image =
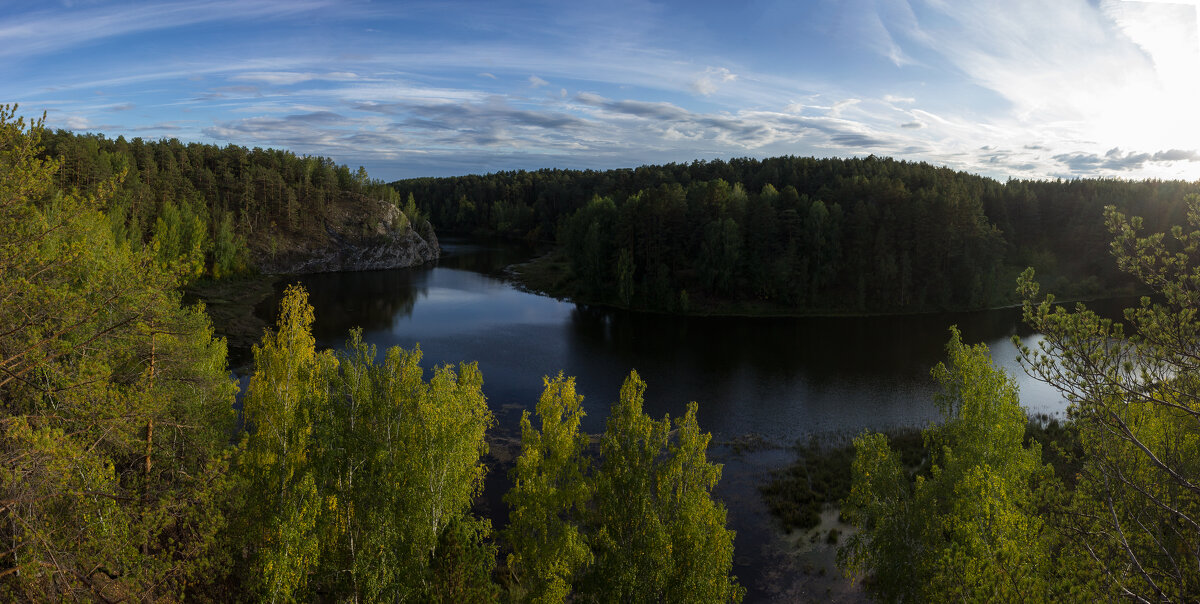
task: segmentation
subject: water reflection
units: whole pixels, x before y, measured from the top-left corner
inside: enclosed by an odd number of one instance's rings
[[[340,348],[350,327],[362,326],[365,339],[382,350],[395,345],[411,348],[421,344],[427,365],[478,360],[485,379],[485,390],[504,429],[514,429],[519,410],[532,408],[540,393],[542,376],[562,371],[578,377],[579,390],[585,395],[585,429],[598,432],[622,381],[631,369],[637,369],[648,383],[647,412],[679,416],[691,399],[701,402],[700,422],[719,440],[754,432],[781,444],[816,433],[856,434],[862,430],[924,425],[937,418],[929,369],[943,358],[949,325],[958,325],[966,342],[987,342],[995,360],[1018,379],[1024,404],[1034,412],[1061,412],[1065,406],[1056,391],[1020,373],[1010,339],[1015,334],[1030,345],[1039,339],[1021,324],[1019,308],[971,313],[877,317],[793,318],[679,317],[576,305],[519,291],[496,276],[506,264],[523,260],[535,253],[532,248],[450,240],[445,246],[445,257],[435,265],[415,269],[310,275],[293,279],[306,285],[317,314],[314,332],[320,346]],[[1097,304],[1108,315],[1128,301]],[[278,297],[263,305],[273,313]]]
[[[359,326],[366,332],[391,328],[398,319],[411,315],[415,307],[417,299],[428,295],[428,281],[433,267],[421,267],[413,269],[328,273],[295,276],[281,280],[275,294],[259,304],[260,314],[274,315],[282,298],[283,288],[292,284],[301,284],[308,290],[310,302],[317,311],[319,320],[314,325],[314,336],[318,339],[345,339],[348,330]]]

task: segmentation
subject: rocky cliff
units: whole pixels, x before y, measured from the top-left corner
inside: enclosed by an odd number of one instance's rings
[[[261,272],[272,274],[290,274],[387,269],[414,266],[439,258],[440,250],[433,228],[427,221],[415,228],[398,208],[384,201],[360,198],[338,204],[328,212],[321,229],[302,233],[278,231],[265,234],[261,240],[251,242],[255,263]]]

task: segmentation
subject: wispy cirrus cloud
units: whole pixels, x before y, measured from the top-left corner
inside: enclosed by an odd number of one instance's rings
[[[352,72],[331,72],[323,73],[280,71],[246,71],[231,75],[228,80],[235,81],[257,82],[270,85],[285,86],[315,80],[340,81],[360,81],[364,78]]]
[[[130,4],[123,6],[104,5],[96,6],[87,5],[67,10],[46,10],[10,17],[0,22],[0,57],[29,56],[77,47],[98,40],[154,31],[172,29],[219,21],[284,17],[333,6],[332,0],[219,0],[214,2],[186,1]]]

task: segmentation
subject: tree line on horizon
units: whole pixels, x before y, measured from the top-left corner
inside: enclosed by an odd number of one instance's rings
[[[1160,230],[1183,221],[1186,196],[1200,192],[1199,184],[1176,181],[1062,180],[996,180],[931,165],[873,157],[858,159],[822,159],[795,157],[719,160],[603,171],[549,170],[504,172],[447,178],[416,178],[391,183],[401,195],[412,195],[442,231],[556,242],[569,265],[572,292],[589,301],[636,308],[685,312],[705,301],[752,304],[789,312],[901,312],[977,309],[1019,302],[1011,285],[1025,267],[1032,266],[1061,294],[1079,297],[1131,292],[1137,283],[1107,262],[1107,237],[1101,213],[1108,204],[1143,217],[1149,227]]]

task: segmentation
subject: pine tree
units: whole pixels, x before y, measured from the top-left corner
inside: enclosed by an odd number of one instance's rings
[[[1051,294],[1040,299],[1032,268],[1019,280],[1026,321],[1045,335],[1036,348],[1021,347],[1022,361],[1029,372],[1057,388],[1070,403],[1069,415],[1079,434],[1080,468],[1072,491],[1064,491],[1048,505],[1048,520],[1067,540],[1066,553],[1080,570],[1076,579],[1083,597],[1095,597],[1086,590],[1095,590],[1102,596],[1143,601],[1191,601],[1200,597],[1200,414],[1200,369],[1195,346],[1200,334],[1200,263],[1200,196],[1188,199],[1187,222],[1166,232],[1142,236],[1143,218],[1128,218],[1110,205],[1104,213],[1113,238],[1112,251],[1120,268],[1154,291],[1155,297],[1143,297],[1137,307],[1125,310],[1123,324],[1102,318],[1079,304],[1073,312],[1055,304]]]
[[[160,268],[149,254],[116,241],[110,221],[100,211],[118,184],[119,175],[80,193],[55,191],[56,162],[38,159],[42,123],[13,120],[16,107],[0,106],[0,329],[0,544],[0,600],[180,599],[198,583],[220,579],[228,570],[228,560],[218,538],[227,518],[228,472],[234,386],[226,373],[224,341],[215,340],[201,308],[181,309],[173,275]]]

